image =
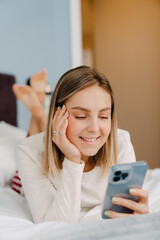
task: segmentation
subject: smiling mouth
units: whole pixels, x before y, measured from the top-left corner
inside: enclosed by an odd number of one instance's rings
[[[96,138],[88,138],[80,137],[81,139],[87,142],[94,142],[98,139],[100,138],[100,136]]]

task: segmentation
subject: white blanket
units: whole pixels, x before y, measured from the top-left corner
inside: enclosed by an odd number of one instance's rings
[[[25,138],[26,134],[27,133],[23,130],[17,127],[12,126],[2,121],[0,121],[0,187],[3,187],[9,184],[10,184],[11,181],[17,169],[17,161],[15,155],[16,148],[19,143]]]
[[[102,224],[99,222],[105,221],[107,225],[107,221],[113,223],[110,225],[114,225],[114,220],[103,220],[99,221],[100,217],[101,207],[99,206],[87,213],[85,213],[81,220],[81,223],[77,224],[69,225],[63,222],[47,222],[38,224],[34,224],[29,210],[26,202],[25,198],[21,196],[9,188],[0,188],[0,240],[11,240],[37,239],[39,240],[44,239],[80,239],[75,235],[86,229],[85,231],[90,231],[90,233],[86,232],[84,236],[91,236],[84,239],[89,239],[92,235],[92,239],[96,239],[94,233],[93,236],[91,230],[94,225],[96,221],[99,227],[98,229],[102,229]],[[144,185],[144,189],[146,189],[149,193],[149,202],[150,208],[152,212],[160,212],[160,169],[155,169],[153,170],[148,170]],[[136,220],[140,221],[137,216]],[[118,232],[117,237],[113,239],[118,239]]]

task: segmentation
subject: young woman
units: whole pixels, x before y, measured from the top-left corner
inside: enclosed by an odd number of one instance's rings
[[[113,92],[109,83],[105,76],[94,69],[85,66],[81,66],[67,72],[62,76],[58,82],[51,98],[50,109],[48,118],[47,131],[28,138],[20,145],[17,152],[19,161],[19,174],[23,185],[25,196],[28,202],[33,218],[36,223],[44,221],[64,221],[70,223],[78,222],[86,212],[103,203],[104,195],[108,180],[108,171],[111,166],[117,163],[125,163],[135,161],[135,156],[128,132],[121,130],[117,130],[115,106]],[[133,214],[138,214],[149,213],[148,202],[148,193],[141,189],[131,189],[130,194],[140,197],[138,203],[125,199],[117,198],[115,204],[126,206],[133,210]],[[130,216],[125,214],[108,211],[105,213],[113,218]]]

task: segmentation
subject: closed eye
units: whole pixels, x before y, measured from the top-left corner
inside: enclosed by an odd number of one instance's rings
[[[88,117],[84,116],[75,116],[76,119],[86,119]],[[105,119],[109,119],[109,117],[105,116],[101,116],[98,118]]]
[[[109,117],[100,116],[102,117],[99,118],[104,119],[109,119]]]
[[[85,116],[75,116],[76,119],[85,119],[87,117]]]

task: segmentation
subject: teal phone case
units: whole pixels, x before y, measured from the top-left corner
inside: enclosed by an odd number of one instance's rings
[[[109,217],[105,215],[104,216],[104,211],[109,210],[110,210],[122,213],[133,213],[133,211],[132,210],[125,207],[114,204],[111,202],[112,197],[119,197],[129,199],[136,201],[138,201],[138,198],[129,194],[129,189],[132,188],[142,188],[142,187],[146,173],[148,166],[146,162],[144,161],[140,161],[138,162],[123,164],[118,164],[111,167],[109,175],[108,186],[105,193],[104,202],[102,208],[102,218],[104,219],[108,219]]]

